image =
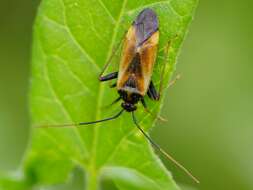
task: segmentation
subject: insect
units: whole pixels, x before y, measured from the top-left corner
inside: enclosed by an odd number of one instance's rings
[[[47,126],[48,127],[64,127],[76,125],[77,126],[99,123],[115,119],[119,117],[124,111],[132,113],[133,122],[140,131],[153,146],[161,153],[173,162],[180,168],[189,175],[192,179],[198,183],[198,181],[191,173],[168,154],[156,143],[149,136],[139,125],[135,116],[135,112],[137,109],[137,103],[141,102],[147,112],[148,110],[144,97],[146,95],[153,100],[158,101],[161,93],[163,80],[161,76],[160,89],[157,91],[153,82],[151,79],[156,59],[159,40],[159,25],[157,15],[152,9],[147,8],[142,10],[132,24],[126,34],[124,40],[122,54],[119,66],[119,71],[110,73],[106,75],[103,75],[109,64],[114,54],[112,54],[99,76],[99,80],[103,82],[117,79],[117,82],[111,86],[117,89],[119,96],[113,103],[115,103],[122,100],[121,106],[122,108],[120,112],[113,116],[108,118],[89,122],[82,122],[75,124],[70,124]]]

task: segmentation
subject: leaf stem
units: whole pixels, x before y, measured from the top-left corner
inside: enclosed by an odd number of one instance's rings
[[[98,180],[97,172],[94,170],[89,170],[91,171],[87,173],[87,180],[86,178],[87,185],[86,189],[89,190],[98,190],[99,185]]]

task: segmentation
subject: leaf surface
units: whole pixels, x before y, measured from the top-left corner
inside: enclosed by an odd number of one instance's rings
[[[121,109],[119,104],[106,108],[118,95],[116,89],[110,89],[108,84],[100,83],[97,79],[102,67],[138,13],[144,8],[148,7],[155,10],[159,18],[160,39],[158,57],[152,78],[158,88],[162,65],[166,62],[164,84],[167,84],[175,68],[176,57],[197,4],[197,0],[165,0],[161,1],[149,0],[136,1],[132,0],[96,0],[43,0],[39,8],[34,30],[31,86],[30,95],[30,103],[32,122],[34,126],[39,125],[73,123],[85,121],[92,121],[114,115]],[[86,186],[88,190],[98,189],[101,180],[106,179],[113,180],[119,190],[171,190],[178,189],[170,174],[163,165],[149,144],[133,124],[130,113],[125,113],[116,120],[78,128],[73,127],[67,128],[34,128],[32,132],[32,140],[24,162],[23,170],[26,189],[38,185],[51,185],[65,182],[74,167],[82,168],[86,173]],[[142,106],[138,105],[137,117],[140,124],[146,131],[155,123],[154,117],[144,112]],[[157,116],[163,102],[153,102],[147,99],[149,109]],[[111,71],[117,69],[120,56],[120,50],[113,60]],[[165,46],[170,41],[168,62],[165,57]]]

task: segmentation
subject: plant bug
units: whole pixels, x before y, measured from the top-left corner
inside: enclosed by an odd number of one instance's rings
[[[42,126],[45,127],[58,127],[79,126],[93,124],[113,120],[119,117],[124,111],[132,113],[132,118],[134,123],[139,130],[145,137],[156,149],[180,168],[196,182],[200,183],[190,172],[167,153],[156,143],[149,136],[140,126],[135,116],[135,112],[137,108],[136,104],[141,101],[146,111],[150,113],[144,100],[144,96],[146,95],[153,100],[158,101],[162,90],[164,67],[162,72],[159,91],[157,91],[151,79],[156,58],[159,39],[159,25],[157,15],[152,9],[147,8],[141,11],[128,30],[125,36],[120,64],[119,65],[119,71],[110,73],[106,75],[103,75],[115,53],[112,54],[99,76],[99,80],[103,82],[117,79],[117,82],[110,86],[117,89],[119,96],[112,104],[117,102],[123,100],[121,104],[122,110],[114,116],[104,119],[88,122],[82,122],[74,124],[52,125]],[[168,50],[167,48],[166,55],[167,57]]]

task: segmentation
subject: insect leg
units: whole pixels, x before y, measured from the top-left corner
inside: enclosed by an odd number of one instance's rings
[[[119,97],[113,101],[110,105],[112,105],[116,103],[122,99],[123,98]]]
[[[175,78],[171,80],[167,86],[162,89],[163,90],[168,88],[174,85],[177,81],[177,80],[181,79],[181,74],[177,74]],[[159,56],[159,58],[165,61],[167,60],[163,57]]]
[[[115,72],[108,74],[104,76],[100,76],[99,79],[101,82],[111,80],[117,78],[118,74],[118,72]]]
[[[161,93],[162,95],[163,88],[163,84],[165,72],[166,65],[168,57],[170,45],[171,45],[171,41],[169,41],[166,46],[164,50],[165,50],[164,61],[161,73],[160,79],[159,94],[158,94],[160,98]]]
[[[141,100],[141,102],[146,112],[147,110],[149,112],[145,101],[143,97]]]
[[[113,48],[111,55],[109,57],[109,59],[108,59],[103,67],[101,72],[99,76],[99,79],[101,81],[100,79],[103,78],[103,75],[106,70],[112,61],[113,58],[116,54],[121,45],[124,38],[125,38],[125,33],[124,35],[120,41],[115,47],[116,48]]]
[[[151,81],[148,89],[147,94],[152,100],[157,100],[158,101],[160,97],[160,95],[157,91],[152,81]]]
[[[110,88],[115,88],[117,85],[117,83],[114,83],[110,85]]]
[[[143,106],[145,111],[154,117],[156,117],[147,107],[146,103],[143,97],[141,100],[141,102]],[[166,122],[167,120],[161,116],[159,115],[158,114],[157,119],[159,119],[161,121]]]
[[[121,100],[123,98],[119,97],[116,99],[110,104],[103,107],[104,108],[106,109],[110,107]]]
[[[167,45],[163,48],[161,49],[164,50],[164,54],[163,59],[162,57],[164,64],[163,62],[163,66],[160,78],[159,97],[162,93],[163,89],[163,84],[165,72],[166,64],[168,61],[168,57],[172,42],[177,39],[178,39],[179,35],[177,33],[175,36],[170,39],[167,43]],[[170,81],[172,82],[168,85],[170,86],[176,82]],[[176,80],[175,81],[180,78],[181,77],[176,77]],[[159,51],[161,51],[160,49]]]
[[[164,150],[154,141],[152,139],[142,128],[138,123],[136,118],[134,114],[134,112],[132,112],[132,116],[134,124],[135,124],[138,129],[144,136],[152,145],[156,150],[157,150],[169,160],[170,160],[179,168],[183,171],[191,178],[197,183],[199,183],[198,179],[192,175],[190,171],[188,170],[176,160]]]
[[[177,74],[175,78],[169,82],[168,86],[166,87],[168,88],[175,84],[177,81],[178,80],[182,77],[181,76],[180,74]]]

